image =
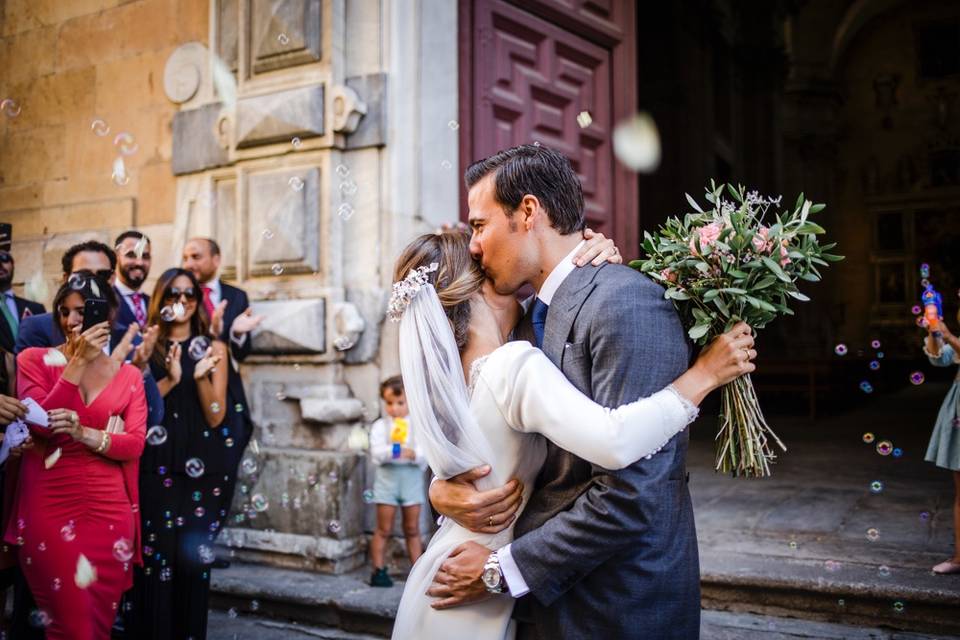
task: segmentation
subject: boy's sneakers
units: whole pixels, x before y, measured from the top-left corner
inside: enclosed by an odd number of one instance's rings
[[[388,588],[393,586],[393,581],[388,574],[386,568],[381,568],[375,569],[371,576],[370,583],[371,587],[383,587]]]

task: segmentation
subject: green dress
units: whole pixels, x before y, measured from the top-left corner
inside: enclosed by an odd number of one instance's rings
[[[960,375],[958,375],[942,403],[926,454],[925,460],[934,463],[940,467],[960,472]],[[933,365],[947,368],[953,364],[960,364],[960,360],[951,345],[943,344],[938,357],[934,357],[924,349]]]

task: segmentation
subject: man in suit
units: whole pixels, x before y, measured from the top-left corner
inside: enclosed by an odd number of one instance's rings
[[[698,638],[700,602],[698,553],[685,463],[689,435],[684,430],[652,457],[615,472],[594,466],[551,444],[532,497],[515,526],[515,541],[496,550],[471,542],[458,547],[438,572],[428,593],[440,599],[436,606],[455,606],[493,596],[521,598],[515,611],[521,638]],[[678,316],[658,285],[632,269],[610,264],[572,268],[584,225],[582,188],[566,157],[542,146],[524,145],[500,152],[471,166],[466,173],[473,251],[499,293],[511,293],[528,283],[538,292],[514,335],[537,344],[577,388],[605,407],[614,407],[660,390],[686,370],[692,352]],[[493,531],[508,526],[520,500],[516,483],[490,492],[477,492],[470,481],[484,472],[478,470],[431,485],[430,498],[437,511],[474,530]]]
[[[15,266],[14,259],[7,249],[0,249],[0,293],[3,297],[1,308],[2,316],[0,320],[0,348],[9,353],[13,353],[21,322],[30,316],[44,314],[46,308],[40,303],[31,301],[15,295],[12,288]]]
[[[240,433],[234,435],[238,446],[227,449],[228,465],[234,470],[224,484],[221,503],[223,509],[230,510],[236,481],[236,470],[252,435],[253,426],[238,366],[250,352],[251,347],[249,334],[259,325],[264,317],[253,315],[247,295],[242,289],[223,283],[218,276],[221,259],[220,246],[211,238],[192,238],[184,245],[182,267],[194,274],[201,286],[204,307],[211,318],[211,332],[228,345],[231,357],[228,366],[228,384],[229,406],[241,405]],[[224,566],[228,563],[222,562],[215,566]]]
[[[116,256],[116,268],[114,284],[115,291],[122,302],[118,309],[113,329],[115,335],[123,336],[130,324],[135,322],[146,331],[149,306],[149,295],[141,291],[141,287],[149,275],[151,264],[151,244],[148,237],[136,230],[128,230],[119,235],[113,245]]]

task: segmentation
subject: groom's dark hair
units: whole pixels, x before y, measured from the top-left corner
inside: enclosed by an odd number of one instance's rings
[[[508,218],[512,217],[525,195],[536,196],[547,213],[552,227],[564,236],[585,229],[583,192],[581,184],[569,161],[563,154],[538,144],[526,144],[499,151],[493,155],[473,163],[465,172],[465,182],[468,190],[489,174],[494,173],[495,199],[503,208]]]

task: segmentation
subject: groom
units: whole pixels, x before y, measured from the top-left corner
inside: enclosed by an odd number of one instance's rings
[[[515,610],[520,638],[698,638],[700,605],[698,553],[685,464],[689,435],[683,431],[656,454],[618,472],[596,467],[551,444],[532,496],[516,525],[514,542],[496,550],[471,542],[459,546],[437,572],[428,594],[439,599],[434,607],[456,606],[495,596],[521,598]],[[692,353],[679,319],[660,286],[630,268],[607,264],[574,269],[571,259],[581,242],[585,224],[581,184],[564,155],[541,146],[523,145],[502,151],[473,165],[466,171],[472,251],[499,293],[509,294],[528,284],[538,292],[513,336],[536,344],[578,389],[605,407],[613,407],[650,395],[668,385],[686,370]],[[516,482],[488,492],[477,492],[471,482],[487,470],[480,469],[431,485],[430,498],[437,511],[469,528],[489,532],[507,527],[520,497]]]

